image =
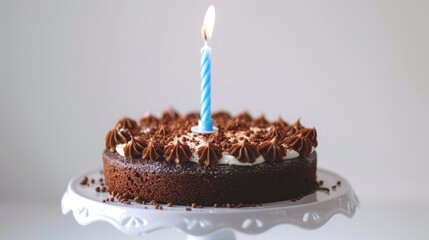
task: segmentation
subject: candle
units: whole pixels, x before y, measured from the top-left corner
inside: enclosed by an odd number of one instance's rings
[[[211,118],[211,48],[207,44],[207,40],[204,45],[201,49],[201,107],[199,124],[203,129],[205,131],[212,131],[213,126]]]
[[[202,36],[205,42],[204,45],[201,49],[201,101],[200,118],[198,122],[198,126],[191,127],[193,132],[202,133],[211,133],[218,130],[213,126],[213,122],[211,118],[211,49],[208,45],[207,42],[211,37],[213,31],[215,20],[215,9],[212,4],[208,9],[205,16],[203,25],[202,30]]]

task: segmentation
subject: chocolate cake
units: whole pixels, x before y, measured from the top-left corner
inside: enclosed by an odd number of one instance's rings
[[[253,204],[295,199],[314,192],[317,187],[316,179],[317,155],[314,150],[317,146],[317,131],[313,128],[305,128],[298,120],[291,125],[279,118],[269,123],[263,115],[254,119],[246,112],[233,117],[228,112],[216,112],[212,117],[219,130],[211,134],[200,134],[191,132],[191,127],[198,123],[199,113],[192,113],[182,116],[170,108],[158,118],[147,113],[139,122],[129,118],[123,118],[105,135],[106,149],[103,154],[105,182],[109,190],[147,201],[184,205],[243,204]]]

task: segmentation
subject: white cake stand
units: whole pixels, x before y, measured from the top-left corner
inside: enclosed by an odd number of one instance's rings
[[[328,194],[323,191],[318,191],[295,202],[287,201],[263,204],[263,206],[239,208],[215,208],[211,207],[197,208],[187,211],[188,206],[178,206],[168,207],[162,204],[163,210],[157,210],[149,204],[144,205],[131,201],[131,205],[125,205],[116,201],[112,202],[102,203],[103,199],[110,197],[109,193],[99,193],[94,191],[99,178],[103,176],[99,170],[94,170],[74,177],[69,183],[61,202],[63,215],[72,211],[77,222],[83,226],[98,221],[104,221],[110,223],[119,230],[130,235],[141,235],[165,228],[175,228],[187,234],[189,239],[223,239],[228,240],[235,239],[235,231],[250,234],[256,234],[261,233],[279,224],[290,224],[307,229],[315,229],[320,227],[336,214],[343,214],[350,218],[354,215],[359,204],[357,197],[347,180],[330,171],[319,169],[317,173],[318,180],[324,180],[323,186],[330,188],[340,182],[342,184]],[[96,184],[88,187],[80,185],[80,180],[85,176],[96,179]]]

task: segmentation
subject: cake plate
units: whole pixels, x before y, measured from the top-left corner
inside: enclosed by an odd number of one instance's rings
[[[255,207],[233,208],[216,208],[212,207],[194,208],[187,206],[175,206],[169,207],[162,204],[163,210],[158,210],[149,204],[144,205],[131,201],[131,205],[125,205],[116,201],[103,203],[102,200],[111,196],[107,193],[93,191],[103,176],[100,170],[89,171],[72,178],[61,201],[63,215],[72,212],[77,222],[83,226],[98,221],[104,221],[109,223],[119,230],[129,235],[141,235],[165,228],[174,228],[187,234],[189,239],[197,240],[220,239],[230,240],[235,239],[235,230],[247,234],[259,234],[279,224],[289,224],[308,229],[315,229],[321,227],[333,216],[337,214],[342,214],[350,218],[353,217],[359,205],[358,199],[351,186],[346,179],[330,171],[318,169],[317,174],[318,181],[322,180],[324,186],[330,189],[329,193],[319,190],[297,201],[285,201],[263,204]],[[85,176],[96,180],[96,184],[81,185],[80,181]]]

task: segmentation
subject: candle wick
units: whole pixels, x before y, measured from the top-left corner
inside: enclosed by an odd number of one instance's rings
[[[202,30],[201,29],[203,37],[206,42],[208,39],[207,29],[207,25],[203,25]]]

